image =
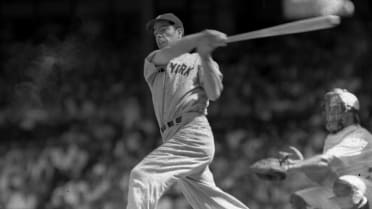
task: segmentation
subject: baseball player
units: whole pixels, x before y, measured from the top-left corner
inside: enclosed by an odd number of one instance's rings
[[[214,49],[226,45],[226,35],[218,31],[212,30],[207,30],[183,37],[184,30],[182,21],[171,13],[165,13],[148,22],[147,27],[152,31],[159,49],[152,52],[144,59],[144,76],[151,91],[154,109],[162,138],[164,143],[149,154],[131,170],[129,186],[128,202],[127,209],[155,209],[158,202],[163,193],[175,183],[179,183],[183,193],[188,201],[194,209],[248,209],[245,205],[216,186],[209,166],[214,156],[214,140],[211,128],[206,117],[209,100],[213,101],[219,98],[223,87],[222,82],[222,75],[216,62],[212,59],[211,54]],[[195,48],[198,53],[189,53]]]
[[[336,209],[340,207],[329,199],[334,196],[332,191],[333,185],[337,178],[344,175],[354,175],[371,181],[372,177],[372,135],[360,125],[359,118],[359,102],[356,96],[346,90],[337,88],[326,93],[324,97],[324,113],[326,125],[326,129],[329,133],[326,138],[322,154],[307,159],[294,161],[287,167],[287,172],[302,172],[320,186],[313,187],[298,191],[291,195],[291,204],[294,209],[316,208],[321,209]],[[372,187],[367,186],[367,198],[372,201]]]

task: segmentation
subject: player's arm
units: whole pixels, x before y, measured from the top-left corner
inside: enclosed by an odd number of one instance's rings
[[[195,48],[201,39],[203,35],[202,31],[201,33],[197,33],[185,36],[181,39],[173,43],[172,43],[165,47],[156,51],[150,58],[149,61],[150,61],[156,66],[166,65],[171,59],[180,55],[188,52]]]
[[[145,79],[151,87],[151,84],[152,86],[154,80],[154,76],[159,70],[160,69],[165,66],[157,65],[156,65],[151,61],[156,53],[157,53],[157,50],[156,50],[152,52],[145,58],[144,63],[144,75]]]
[[[330,165],[329,161],[327,160],[323,154],[322,155],[318,155],[311,157],[307,159],[295,161],[287,167],[287,171],[290,172],[301,172],[305,174],[308,178],[317,183],[322,184],[325,180],[334,179],[336,178],[336,175],[331,168]]]
[[[159,50],[152,56],[150,61],[157,66],[161,65],[165,65],[173,58],[185,53],[189,52],[193,49],[197,48],[198,46],[207,42],[212,44],[217,47],[218,46],[222,46],[226,44],[226,35],[220,32],[211,30],[204,30],[204,31],[197,33],[192,34],[185,36],[181,39]]]
[[[197,47],[197,51],[199,54],[201,62],[201,68],[199,72],[200,73],[201,83],[207,95],[209,100],[213,101],[217,100],[220,96],[223,89],[222,78],[222,73],[220,72],[218,64],[213,60],[211,54],[215,48],[220,46],[224,46],[227,38],[225,34],[222,34],[216,31],[206,31],[203,39]]]
[[[299,171],[304,173],[310,177],[314,176],[319,178],[326,177],[334,173],[333,170],[337,170],[340,166],[344,166],[342,162],[344,158],[345,159],[349,157],[354,156],[360,155],[365,147],[367,146],[368,142],[361,137],[345,137],[341,142],[325,152],[324,154],[318,155],[305,160],[296,162],[288,166],[288,172],[294,172]]]
[[[320,172],[329,170],[329,166],[328,161],[324,159],[323,155],[318,155],[302,160],[294,161],[293,164],[289,165],[287,170],[289,171],[287,172],[303,172],[316,171]]]
[[[213,60],[210,54],[206,55],[200,55],[201,63],[201,68],[199,71],[201,83],[207,95],[209,100],[213,101],[217,100],[220,96],[223,89],[222,79],[223,77],[221,72],[220,72],[218,64]]]

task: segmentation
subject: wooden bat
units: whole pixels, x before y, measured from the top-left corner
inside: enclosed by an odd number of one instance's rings
[[[299,33],[318,30],[330,28],[337,26],[341,22],[339,16],[329,15],[324,16],[295,21],[275,26],[254,31],[228,36],[227,43],[229,43],[248,40],[267,37],[284,35],[289,34]]]

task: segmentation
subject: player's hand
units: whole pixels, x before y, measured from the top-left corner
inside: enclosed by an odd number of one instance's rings
[[[215,48],[223,46],[226,46],[227,42],[227,35],[221,32],[214,30],[203,30],[205,31],[201,32],[201,37],[198,44],[197,48],[197,52],[202,56],[204,56],[210,54]]]
[[[303,155],[296,147],[290,146],[289,147],[289,151],[279,151],[279,158],[281,159],[282,165],[285,169],[287,171],[289,171],[289,168],[294,165],[304,160],[304,156]]]
[[[290,146],[289,147],[289,152],[283,151],[279,151],[279,153],[278,153],[281,158],[284,159],[288,160],[289,162],[294,161],[299,161],[304,160],[304,156],[303,155],[296,147]]]

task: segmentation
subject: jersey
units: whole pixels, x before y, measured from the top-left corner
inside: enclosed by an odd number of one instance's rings
[[[345,128],[341,131],[335,134],[329,134],[325,140],[324,149],[324,158],[326,158],[329,163],[332,170],[339,176],[348,174],[353,175],[359,176],[364,178],[372,180],[372,135],[365,129],[359,125],[353,125]]]
[[[204,89],[204,83],[209,81],[203,78],[203,71],[199,54],[195,53],[186,53],[172,59],[164,66],[155,66],[151,61],[151,57],[158,51],[154,51],[145,59],[144,66],[144,77],[151,91],[154,111],[160,128],[164,124],[187,112],[198,112],[203,114],[207,114],[207,108],[209,104],[208,98]],[[213,65],[217,70],[217,76],[222,81],[222,76],[217,63],[213,61]]]

